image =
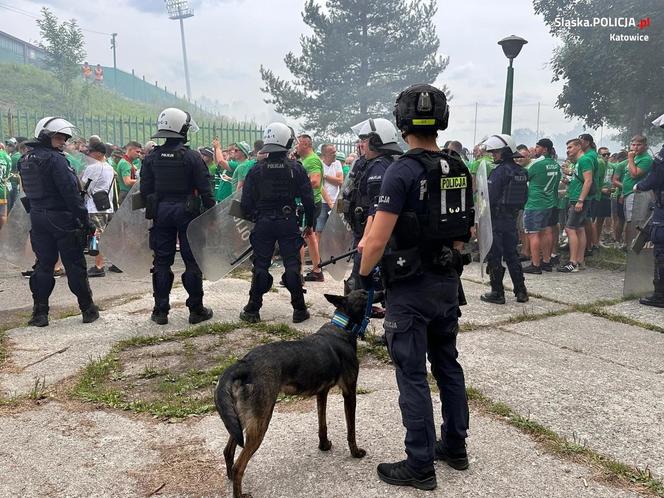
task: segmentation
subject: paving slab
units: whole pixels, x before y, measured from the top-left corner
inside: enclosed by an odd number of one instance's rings
[[[556,270],[539,275],[525,274],[526,287],[531,292],[549,299],[568,304],[590,304],[602,300],[610,300],[622,298],[624,271],[617,271],[588,268],[586,270],[575,273],[568,274],[557,272]],[[481,282],[480,269],[479,263],[473,263],[465,267],[462,278],[474,281]],[[504,283],[506,288],[512,289],[512,284],[508,272],[505,272]],[[488,286],[488,277],[484,281]]]
[[[664,355],[664,334],[578,313],[531,322],[525,322],[493,329],[483,329],[462,334],[459,339],[460,360],[465,368],[468,384],[479,389],[493,400],[507,403],[519,413],[545,425],[567,438],[589,446],[593,450],[639,468],[649,468],[658,479],[664,476],[664,374],[661,359]]]
[[[609,313],[622,316],[626,318],[638,321],[643,323],[660,327],[664,327],[664,308],[660,308],[642,305],[636,300],[629,300],[610,306],[604,307],[603,310]]]
[[[124,412],[95,410],[91,405],[50,402],[44,406],[17,414],[0,417],[0,473],[3,477],[3,494],[10,496],[146,496],[158,489],[158,496],[232,496],[231,485],[225,478],[223,449],[228,436],[219,417],[215,414],[177,424],[165,424]],[[367,451],[367,457],[358,460],[350,457],[346,444],[342,397],[336,393],[328,398],[328,428],[333,447],[328,453],[317,450],[317,420],[314,401],[278,404],[263,444],[250,462],[243,481],[245,491],[256,497],[331,497],[352,496],[361,498],[423,496],[421,491],[390,486],[378,480],[375,469],[379,462],[404,459],[403,443],[404,433],[398,408],[398,393],[392,369],[361,369],[359,385],[371,391],[358,397],[357,418],[357,443]],[[438,488],[427,496],[603,497],[625,497],[638,495],[593,480],[594,472],[586,467],[560,459],[546,452],[530,438],[507,424],[473,411],[471,415],[471,434],[468,441],[471,468],[464,472],[455,471],[444,464],[436,464]],[[434,398],[435,417],[440,423],[440,401]]]

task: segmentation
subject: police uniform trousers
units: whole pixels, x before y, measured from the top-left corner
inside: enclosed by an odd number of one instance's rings
[[[252,283],[250,291],[250,301],[248,311],[258,311],[262,305],[262,296],[271,289],[273,279],[269,272],[275,248],[275,243],[279,243],[279,251],[284,267],[283,281],[291,296],[291,303],[294,309],[305,309],[304,295],[302,290],[300,250],[304,243],[297,221],[295,213],[290,215],[274,214],[260,214],[250,236],[250,242],[253,249],[253,258]]]
[[[385,335],[390,355],[395,367],[403,425],[406,429],[405,445],[408,465],[416,470],[433,465],[436,437],[431,394],[427,378],[427,355],[441,395],[443,422],[441,429],[442,437],[448,447],[452,449],[464,447],[469,421],[469,415],[463,370],[457,359],[458,355],[456,344],[459,312],[458,301],[458,275],[453,271],[443,275],[425,272],[423,276],[392,284],[387,291],[386,317],[384,321]]]
[[[87,276],[87,268],[80,236],[79,223],[69,211],[57,211],[34,208],[30,212],[31,225],[30,240],[37,261],[29,282],[35,305],[44,307],[48,307],[48,301],[55,284],[53,273],[59,254],[65,269],[69,288],[76,295],[80,309],[85,310],[92,305],[92,295]]]
[[[188,294],[186,305],[191,311],[202,307],[203,294],[202,273],[193,256],[186,234],[190,222],[194,219],[195,215],[187,212],[185,208],[185,202],[165,201],[161,200],[158,205],[157,212],[154,218],[149,238],[150,246],[154,253],[152,274],[153,288],[153,294],[155,301],[155,308],[166,313],[170,309],[169,302],[169,295],[173,284],[174,276],[171,270],[176,252],[176,244],[179,240],[180,248],[180,254],[185,265],[185,271],[182,275],[182,283]]]
[[[516,213],[512,214],[506,213],[498,213],[492,217],[493,243],[487,257],[488,270],[491,280],[492,290],[496,290],[503,291],[502,282],[503,276],[505,271],[502,265],[504,259],[512,281],[515,292],[525,287],[523,271],[517,250],[518,236],[516,221],[517,217]],[[494,286],[498,286],[497,290]]]
[[[655,293],[664,296],[664,215],[657,217],[662,218],[652,222],[651,239],[654,245],[654,255],[655,259],[654,272],[654,279]]]

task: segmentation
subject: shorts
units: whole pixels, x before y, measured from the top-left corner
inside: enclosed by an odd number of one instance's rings
[[[103,233],[106,227],[111,220],[113,215],[112,213],[90,213],[89,216],[91,222],[99,234]]]
[[[594,199],[586,199],[584,203],[585,211],[586,223],[590,223],[591,221],[594,217],[594,213],[596,202]]]
[[[631,195],[624,197],[623,210],[624,208],[624,218],[627,223],[631,222],[632,218],[632,214],[635,196],[635,194],[631,194]]]
[[[596,200],[593,204],[593,218],[607,218],[611,216],[611,199],[607,197],[603,197],[599,200]]]
[[[550,209],[550,217],[548,221],[548,226],[553,227],[559,224],[560,222],[560,214],[561,210],[557,207],[555,207]]]
[[[331,209],[327,203],[323,203],[325,204],[321,204],[321,210],[320,215],[316,218],[315,227],[315,232],[322,232],[327,221],[328,220]]]
[[[542,231],[550,226],[551,213],[551,209],[545,209],[541,210],[525,210],[523,215],[524,231],[527,233],[536,233]]]
[[[619,203],[617,198],[611,198],[611,213],[612,217],[617,217],[617,219],[622,220],[624,221],[625,217],[625,215],[623,206],[624,205]]]
[[[578,230],[583,229],[587,220],[588,207],[585,202],[581,212],[576,212],[575,207],[576,202],[570,201],[567,211],[566,227],[572,229]]]

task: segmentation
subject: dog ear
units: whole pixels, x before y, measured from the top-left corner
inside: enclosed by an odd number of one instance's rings
[[[341,296],[329,294],[324,294],[324,296],[327,300],[329,302],[333,305],[338,309],[345,309],[346,303],[346,298],[345,296]]]
[[[385,292],[383,291],[375,291],[374,294],[373,299],[373,303],[382,302],[384,299]]]

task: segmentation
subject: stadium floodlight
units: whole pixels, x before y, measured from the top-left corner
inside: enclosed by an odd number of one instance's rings
[[[193,9],[190,5],[188,0],[165,0],[166,7],[170,19],[175,20],[179,20],[180,24],[181,38],[186,87],[187,99],[191,101],[191,90],[185,39],[183,20],[186,18],[193,17],[194,14]]]

